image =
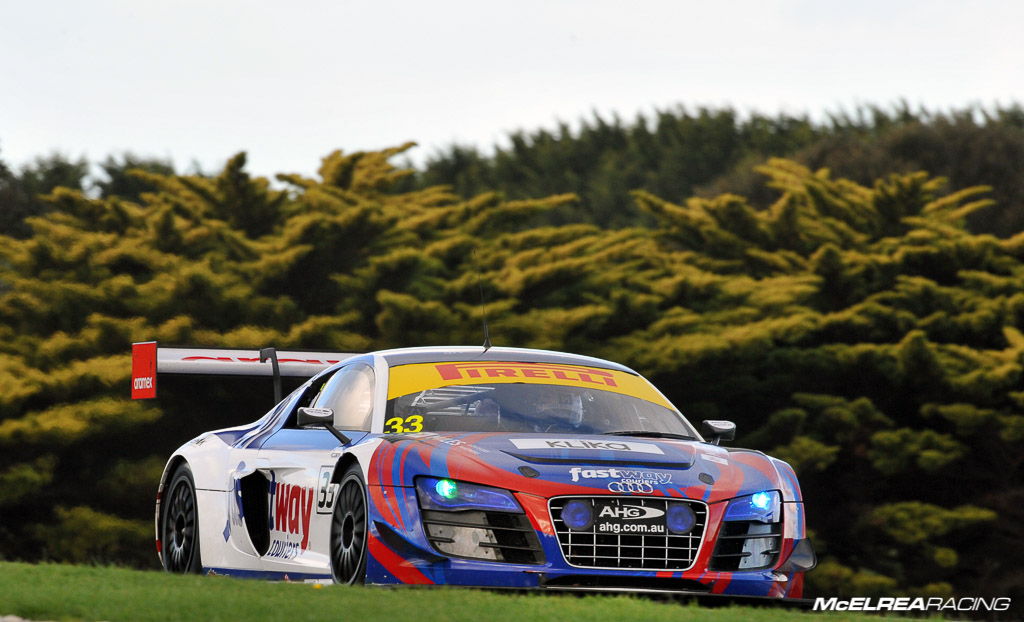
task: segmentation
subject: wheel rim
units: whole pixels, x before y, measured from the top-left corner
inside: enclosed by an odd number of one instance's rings
[[[163,535],[166,549],[165,558],[167,569],[176,572],[186,572],[190,567],[195,546],[195,535],[196,519],[194,494],[190,485],[186,480],[181,480],[175,484],[168,498],[168,504],[165,513]]]
[[[366,511],[365,496],[362,485],[355,479],[350,479],[343,485],[338,498],[338,508],[333,515],[331,544],[332,550],[332,568],[335,580],[339,583],[352,584],[358,580],[365,552],[366,540]]]

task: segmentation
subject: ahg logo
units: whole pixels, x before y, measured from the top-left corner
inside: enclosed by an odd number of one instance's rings
[[[604,506],[599,513],[599,518],[616,518],[624,520],[637,520],[660,517],[664,515],[664,511],[654,508],[641,506],[624,505],[620,506]]]

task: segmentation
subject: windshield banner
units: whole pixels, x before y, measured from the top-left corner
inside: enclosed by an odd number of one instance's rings
[[[546,363],[495,362],[478,362],[415,363],[390,368],[388,400],[425,390],[459,385],[524,383],[528,384],[555,385],[595,389],[617,393],[641,399],[675,410],[673,406],[646,380],[636,375],[614,370],[572,365]]]

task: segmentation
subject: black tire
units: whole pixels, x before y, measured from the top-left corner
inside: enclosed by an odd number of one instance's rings
[[[364,583],[367,558],[367,524],[368,519],[366,486],[358,464],[352,464],[345,472],[341,480],[337,499],[333,512],[330,537],[330,553],[332,576],[336,583],[352,585]]]
[[[197,498],[194,481],[190,468],[185,462],[175,468],[161,505],[160,532],[162,547],[161,561],[166,571],[182,574],[198,574],[201,570],[201,563]]]

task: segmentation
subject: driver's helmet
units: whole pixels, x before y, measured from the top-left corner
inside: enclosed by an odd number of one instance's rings
[[[574,427],[579,427],[583,420],[583,407],[582,398],[579,392],[561,387],[546,387],[535,392],[533,402],[534,415],[544,419],[551,418]]]

